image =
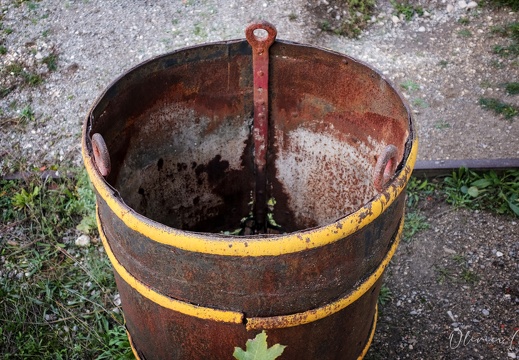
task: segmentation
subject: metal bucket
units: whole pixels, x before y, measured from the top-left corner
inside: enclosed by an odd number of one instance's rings
[[[249,40],[226,41],[182,49],[148,60],[119,77],[96,101],[85,122],[83,133],[83,159],[97,194],[98,225],[102,241],[115,270],[117,284],[134,353],[141,359],[231,359],[234,350],[265,329],[270,343],[287,345],[281,359],[355,359],[367,353],[376,324],[376,307],[382,275],[397,246],[403,224],[405,188],[416,159],[417,141],[409,108],[396,89],[378,71],[348,56],[319,48],[285,41],[273,41],[267,52],[267,66],[255,57],[262,52]],[[267,127],[259,138],[256,120],[267,111]],[[261,22],[252,29],[264,27],[272,36],[270,25]],[[264,162],[258,167],[258,150],[264,151]],[[268,82],[258,85],[258,76],[265,76]],[[260,230],[256,216],[265,219]],[[265,204],[258,210],[261,196]]]

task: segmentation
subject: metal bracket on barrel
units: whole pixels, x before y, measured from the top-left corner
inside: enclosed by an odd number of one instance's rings
[[[381,156],[378,156],[374,171],[374,177],[373,184],[375,188],[378,192],[382,192],[387,183],[392,179],[395,173],[396,169],[398,163],[397,156],[398,151],[396,145],[387,145],[382,152]]]
[[[100,173],[104,177],[108,176],[111,170],[111,166],[110,157],[106,144],[102,135],[96,132],[92,137],[92,147],[94,158],[94,162]]]
[[[265,21],[249,25],[246,30],[246,38],[252,49],[254,89],[254,120],[253,131],[254,153],[254,160],[256,175],[256,186],[254,208],[254,213],[256,229],[263,229],[265,225],[267,203],[266,194],[266,170],[268,139],[268,93],[269,71],[269,48],[274,43],[277,33],[276,28],[271,24]]]

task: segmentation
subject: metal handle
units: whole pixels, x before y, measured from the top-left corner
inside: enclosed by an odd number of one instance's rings
[[[378,156],[374,171],[374,178],[373,183],[375,188],[378,192],[382,192],[384,188],[394,175],[398,163],[397,156],[398,151],[396,145],[387,145],[382,152],[381,156]]]
[[[256,183],[254,207],[253,211],[255,220],[255,226],[258,231],[263,230],[266,224],[267,206],[267,185],[266,170],[268,143],[268,120],[269,116],[268,111],[269,55],[269,49],[275,40],[277,31],[273,25],[265,21],[249,25],[245,32],[246,38],[252,49],[254,100],[254,118],[253,131],[254,153],[254,160],[256,176]]]
[[[101,134],[95,133],[92,137],[92,148],[94,157],[94,161],[101,175],[105,177],[109,175],[111,168],[110,156],[104,139]]]
[[[277,31],[275,27],[270,23],[266,21],[260,21],[259,23],[255,23],[248,26],[245,31],[246,39],[256,53],[263,56],[263,52],[269,48],[275,40],[277,35]],[[261,36],[262,31],[266,31],[266,36]]]

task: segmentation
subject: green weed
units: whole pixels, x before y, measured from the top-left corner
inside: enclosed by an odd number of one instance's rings
[[[58,55],[55,53],[51,53],[51,54],[47,56],[42,59],[42,63],[46,64],[49,71],[53,71],[57,70]]]
[[[36,86],[42,83],[43,79],[41,75],[25,70],[22,64],[16,62],[5,67],[5,70],[12,75],[21,79],[23,83],[32,86]]]
[[[321,20],[318,24],[318,27],[323,31],[333,32],[337,35],[340,35],[355,38],[359,36],[364,28],[368,25],[368,21],[372,14],[375,4],[375,0],[341,0],[337,12],[330,13],[330,18]],[[339,15],[340,19],[338,21],[334,16]],[[347,9],[346,13],[342,12]]]
[[[423,108],[427,108],[429,106],[427,102],[421,98],[417,98],[412,101],[412,105],[416,107]]]
[[[407,196],[407,207],[411,208],[415,207],[420,201],[427,197],[431,196],[437,188],[437,184],[430,181],[426,179],[419,179],[415,177],[411,177],[408,183],[406,192]]]
[[[438,284],[442,284],[453,279],[454,277],[449,269],[445,267],[440,267],[436,266],[435,269],[437,274],[437,278],[436,279]]]
[[[414,92],[420,89],[420,86],[416,83],[410,80],[403,81],[400,85],[401,88],[409,92]]]
[[[488,210],[501,214],[506,214],[519,216],[519,170],[508,170],[499,175],[493,171],[478,173],[469,170],[465,168],[461,168],[450,176],[445,178],[442,188],[446,195],[447,202],[455,206]]]
[[[510,8],[515,11],[519,10],[519,2],[516,0],[489,0],[489,3],[492,5],[497,7],[506,6]]]
[[[507,119],[511,119],[519,114],[519,109],[512,105],[501,101],[497,99],[493,98],[480,98],[479,103],[483,108],[493,112],[498,115],[503,115]]]
[[[382,306],[386,304],[390,301],[392,300],[392,293],[390,289],[384,284],[383,284],[380,290],[378,301],[379,305],[383,305]]]
[[[439,66],[444,68],[445,67],[448,65],[448,61],[444,60],[440,60],[438,63]]]
[[[4,55],[7,54],[7,48],[5,46],[1,45],[0,46],[0,55]]]
[[[398,0],[392,0],[391,3],[398,17],[401,14],[403,14],[405,19],[408,21],[410,21],[416,13],[417,16],[423,16],[424,12],[423,8],[420,6],[416,6],[412,4],[408,1],[406,0],[402,1]]]
[[[468,17],[461,17],[458,21],[458,23],[462,25],[466,25],[470,24],[470,21]]]
[[[476,273],[466,268],[462,270],[460,277],[466,282],[472,284],[476,284],[479,279],[479,278]]]
[[[403,240],[406,242],[410,242],[415,234],[421,231],[429,228],[429,225],[426,220],[426,217],[421,214],[420,212],[416,211],[406,212],[405,218],[403,234]]]
[[[470,30],[466,29],[461,29],[463,30],[458,31],[458,35],[462,37],[472,37],[472,32]]]
[[[35,114],[33,110],[30,105],[28,105],[21,110],[19,118],[21,123],[24,124],[28,123],[28,122],[36,120],[35,119]]]
[[[505,84],[505,88],[506,92],[510,95],[514,95],[519,94],[519,82],[510,82]]]
[[[519,55],[519,22],[514,22],[503,26],[497,27],[493,27],[491,31],[495,34],[505,37],[507,37],[513,42],[508,45],[498,45],[494,46],[493,51],[494,53],[503,57],[515,56]]]
[[[439,130],[447,129],[451,127],[451,125],[449,123],[442,119],[441,119],[435,123],[434,127]]]

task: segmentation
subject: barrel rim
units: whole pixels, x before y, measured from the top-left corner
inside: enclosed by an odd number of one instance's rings
[[[385,189],[357,210],[329,224],[285,234],[266,236],[235,236],[220,234],[192,232],[173,228],[143,216],[127,205],[117,191],[107,182],[94,165],[91,142],[88,136],[92,125],[94,111],[109,90],[128,74],[140,67],[162,57],[186,50],[213,45],[230,44],[246,40],[230,40],[230,41],[205,44],[181,49],[149,59],[124,73],[111,83],[94,103],[84,122],[82,136],[82,156],[89,177],[98,195],[118,218],[129,228],[156,242],[188,251],[215,255],[244,257],[277,256],[313,249],[334,243],[360,230],[372,222],[388,208],[404,190],[411,175],[417,157],[418,141],[414,123],[408,103],[391,81],[370,65],[346,55],[320,47],[292,42],[275,40],[285,44],[308,47],[341,56],[356,62],[379,75],[398,96],[408,114],[409,132],[401,168]]]

